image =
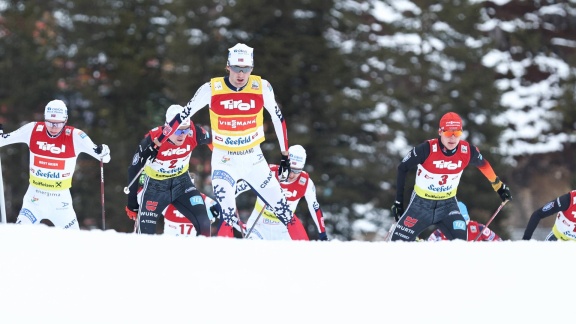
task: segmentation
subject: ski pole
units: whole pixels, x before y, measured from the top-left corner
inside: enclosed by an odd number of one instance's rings
[[[502,202],[498,208],[494,213],[486,224],[485,227],[486,230],[496,216],[501,210],[504,206],[509,200],[506,200]],[[474,242],[478,241],[478,239],[482,236],[482,232],[484,231],[480,231],[480,232],[478,235],[474,240]]]
[[[247,233],[245,237],[245,238],[249,238],[249,237],[258,221],[263,213],[267,206],[265,203],[262,209],[258,215],[256,219]]]
[[[103,231],[106,229],[105,220],[105,203],[104,178],[104,174],[103,161],[104,160],[100,159],[101,183],[101,197],[102,217],[102,229]]]
[[[128,186],[124,188],[124,193],[129,195],[130,191],[129,187],[139,178],[141,174],[144,170],[145,166],[143,166],[139,171],[129,183]]]
[[[240,217],[238,211],[239,210],[236,210],[237,224],[237,226],[240,228],[238,229],[241,234],[242,238],[245,238],[245,234],[244,229],[243,222]],[[237,228],[234,226],[233,226],[233,227]]]
[[[0,196],[1,202],[1,210],[0,208],[1,216],[1,223],[7,223],[6,211],[4,193],[3,180],[1,162],[0,160],[0,190],[1,198]],[[3,126],[4,125],[0,124],[0,134],[3,134]]]
[[[384,238],[385,243],[390,241],[392,237],[392,233],[393,233],[397,225],[397,222],[393,222],[387,234]]]
[[[130,189],[129,188],[139,177],[144,170],[146,165],[146,162],[144,165],[138,172],[134,177],[129,183],[127,187],[124,188],[124,192],[125,194],[129,194],[130,193]],[[157,143],[157,139],[154,139],[155,147],[153,147],[157,150],[158,150],[160,146],[159,144],[155,144]],[[155,160],[155,156],[154,158],[150,160],[152,164]]]
[[[135,220],[133,233],[138,234],[139,229],[139,225],[140,215],[139,210],[137,216]]]

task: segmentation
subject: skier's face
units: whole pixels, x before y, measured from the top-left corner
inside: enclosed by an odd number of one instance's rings
[[[288,181],[286,182],[290,183],[294,182],[300,175],[302,171],[302,169],[300,169],[292,168],[290,173],[288,177]]]
[[[251,73],[253,68],[249,66],[238,66],[234,65],[232,66],[227,66],[227,68],[226,68],[229,72],[229,80],[232,85],[238,88],[245,86]]]
[[[66,121],[46,120],[45,121],[46,127],[49,134],[52,135],[56,135],[60,132],[61,132],[66,123]]]
[[[439,130],[439,136],[440,134],[442,144],[449,150],[452,150],[457,147],[458,144],[462,135],[462,130],[455,130],[447,131]]]
[[[177,147],[183,144],[187,136],[189,135],[190,131],[190,126],[186,127],[175,130],[177,131],[169,137],[170,141],[174,143]]]

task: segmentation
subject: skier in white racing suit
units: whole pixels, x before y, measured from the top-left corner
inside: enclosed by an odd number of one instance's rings
[[[45,106],[44,121],[28,123],[11,133],[3,134],[0,138],[0,147],[16,143],[24,143],[29,146],[30,152],[29,170],[30,174],[29,180],[30,184],[23,198],[23,204],[17,219],[16,224],[40,224],[44,220],[48,221],[56,227],[66,229],[79,229],[78,221],[72,202],[70,191],[77,158],[80,153],[85,153],[105,163],[109,162],[111,158],[108,146],[104,144],[98,145],[94,144],[87,134],[81,130],[67,125],[68,111],[66,104],[60,100],[52,100]]]
[[[213,78],[200,87],[181,113],[192,116],[205,106],[209,106],[213,144],[214,148],[211,161],[212,173],[211,177],[214,197],[221,205],[224,222],[219,228],[224,231],[237,222],[235,193],[236,183],[239,179],[245,180],[256,192],[259,197],[273,208],[277,217],[287,227],[292,239],[305,239],[296,232],[291,210],[282,192],[279,182],[272,173],[259,145],[265,140],[263,120],[263,110],[266,109],[270,114],[279,143],[281,152],[281,160],[278,172],[282,181],[288,177],[290,169],[288,153],[288,142],[285,122],[280,109],[276,102],[271,84],[259,76],[251,75],[253,67],[253,49],[245,44],[237,44],[230,49],[226,68],[229,76]]]
[[[307,203],[309,212],[317,228],[319,240],[328,240],[325,227],[323,214],[317,199],[315,186],[309,174],[303,170],[306,160],[306,150],[300,145],[294,145],[289,148],[289,156],[291,163],[291,170],[287,180],[280,182],[283,191],[290,206],[292,213],[294,213],[300,200],[304,197]],[[264,204],[261,198],[257,198],[254,208],[246,224],[246,229],[254,228],[247,238],[251,239],[274,240],[292,240],[286,228],[275,215],[273,210],[266,206],[263,212]],[[237,186],[237,194],[248,191],[252,188],[245,181],[241,180]],[[306,231],[295,213],[293,217],[301,233],[301,236],[308,238]],[[269,165],[273,172],[277,170],[278,165]]]

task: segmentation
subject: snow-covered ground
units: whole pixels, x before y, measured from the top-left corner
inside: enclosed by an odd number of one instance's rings
[[[575,264],[576,244],[569,242],[528,242],[472,243],[460,241],[432,243],[330,242],[258,241],[220,238],[186,238],[127,234],[110,231],[68,231],[40,226],[24,226],[0,224],[0,323],[249,323],[542,323],[555,320],[558,311],[572,309],[571,266]]]

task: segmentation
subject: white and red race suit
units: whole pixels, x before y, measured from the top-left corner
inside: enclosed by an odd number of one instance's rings
[[[467,225],[468,233],[468,241],[475,241],[479,234],[481,234],[477,241],[502,241],[502,239],[494,232],[483,224],[471,220]],[[446,236],[437,228],[429,237],[427,240],[430,241],[438,241],[447,240]]]
[[[299,202],[303,197],[306,200],[309,212],[314,222],[319,233],[325,233],[323,213],[317,200],[316,189],[314,183],[307,172],[302,171],[294,181],[290,182],[280,182],[281,187],[290,207],[291,212],[294,213]],[[273,240],[290,240],[291,238],[286,228],[275,215],[274,210],[267,205],[264,211],[262,212],[265,204],[260,198],[257,198],[254,208],[247,222],[246,227],[249,228],[254,227],[248,238],[252,239]],[[250,186],[245,181],[239,181],[237,187],[237,194],[250,190]],[[278,165],[271,164],[270,169],[277,176]],[[298,225],[303,233],[307,237],[306,232],[298,218]],[[256,220],[261,212],[262,214],[256,223]],[[294,214],[294,218],[298,217]]]
[[[16,143],[23,143],[29,146],[30,150],[29,175],[29,187],[23,198],[23,204],[16,222],[20,224],[39,224],[43,220],[49,220],[56,227],[67,229],[79,229],[78,221],[72,202],[70,191],[77,158],[80,153],[85,153],[99,160],[103,157],[95,152],[96,146],[86,133],[79,129],[66,125],[58,135],[52,136],[47,133],[45,122],[31,122],[10,133],[0,135],[0,147]],[[102,161],[108,163],[109,158]]]

